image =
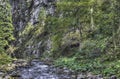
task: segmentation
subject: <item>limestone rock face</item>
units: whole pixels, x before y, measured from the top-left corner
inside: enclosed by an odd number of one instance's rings
[[[50,46],[50,41],[49,37],[44,39],[44,33],[41,33],[37,32],[37,34],[38,35],[34,34],[37,24],[39,24],[40,20],[39,21],[39,16],[43,8],[44,8],[46,16],[47,15],[54,15],[55,9],[55,2],[57,1],[53,0],[10,0],[10,3],[12,7],[12,14],[13,24],[15,29],[14,33],[16,37],[16,42],[13,44],[17,47],[20,47],[14,52],[16,53],[12,55],[14,56],[21,57],[25,57],[30,55],[31,56],[39,57],[41,53],[45,51],[45,49],[48,53],[50,48],[51,44]],[[30,30],[28,29],[30,28],[34,30],[30,32],[32,33],[26,34],[27,33],[26,29]],[[22,32],[25,32],[24,35],[21,36]],[[29,22],[31,26],[29,27],[28,28],[28,24]],[[38,30],[42,28],[37,28],[37,30]]]
[[[55,0],[10,0],[10,2],[12,6],[13,21],[13,23],[16,29],[16,31],[20,31],[20,30],[24,29],[24,28],[28,22],[32,22],[30,23],[35,24],[38,20],[39,14],[41,10],[42,6],[43,7],[46,9],[46,13],[49,14],[53,14],[55,9],[55,5],[51,4],[55,2]]]

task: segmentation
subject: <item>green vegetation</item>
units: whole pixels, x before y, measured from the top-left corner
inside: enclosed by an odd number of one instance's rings
[[[52,56],[55,60],[55,65],[58,66],[65,66],[69,68],[77,71],[88,72],[92,72],[96,74],[102,74],[107,76],[112,75],[116,75],[120,77],[120,71],[119,73],[120,63],[119,65],[120,57],[120,30],[120,9],[119,11],[120,5],[120,1],[118,0],[61,0],[56,3],[57,8],[56,9],[55,16],[47,16],[46,24],[46,28],[51,35],[50,37],[52,41],[52,47],[51,51],[52,53],[51,58]]]
[[[13,29],[14,31],[12,24],[12,19],[11,10],[10,6],[8,2],[10,0],[4,0],[6,1],[2,0],[0,2],[0,65],[6,64],[11,61],[11,58],[7,55],[10,55],[13,51],[11,50],[13,50],[11,45],[10,45],[12,40],[14,40],[13,33]]]
[[[21,42],[16,44],[17,50],[15,51],[16,57],[22,58],[26,58],[29,57],[30,59],[34,58],[33,53],[40,52],[41,56],[43,56],[44,57],[40,59],[42,59],[50,57],[54,61],[54,65],[57,66],[67,67],[70,69],[81,72],[91,72],[95,74],[102,74],[105,76],[117,75],[120,79],[120,40],[120,0],[60,0],[57,2],[52,4],[55,6],[55,11],[54,15],[48,15],[46,11],[47,8],[42,8],[40,12],[38,24],[33,25],[29,23],[21,30],[16,33],[19,33],[17,37],[17,41]],[[14,29],[12,23],[10,8],[10,5],[8,4],[8,0],[2,1],[4,0],[1,0],[0,9],[0,65],[5,64],[11,61],[11,59],[9,55],[14,52],[15,47],[10,44],[12,44],[14,39],[13,35],[13,31]],[[26,4],[29,6],[32,4]],[[31,13],[29,14],[32,14],[32,10]],[[30,15],[27,16],[30,17]],[[2,4],[5,3],[4,5]]]

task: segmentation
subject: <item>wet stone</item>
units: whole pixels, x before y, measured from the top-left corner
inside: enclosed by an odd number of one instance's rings
[[[86,76],[82,74],[78,74],[77,79],[85,79],[86,77]]]
[[[4,72],[0,72],[0,79],[2,79],[2,77],[6,74]]]
[[[111,79],[116,79],[118,78],[114,75],[109,78]]]

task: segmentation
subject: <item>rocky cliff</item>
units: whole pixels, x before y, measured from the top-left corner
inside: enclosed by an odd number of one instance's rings
[[[14,44],[16,46],[17,50],[16,50],[14,55],[12,56],[20,57],[33,56],[33,53],[35,57],[39,57],[43,51],[44,53],[46,48],[47,49],[49,49],[46,51],[49,51],[50,45],[50,41],[49,37],[46,37],[47,33],[46,33],[42,30],[44,30],[43,26],[44,28],[44,23],[42,19],[39,19],[40,16],[44,16],[40,14],[44,12],[45,16],[44,17],[45,19],[47,15],[53,15],[55,11],[55,2],[57,1],[53,0],[10,0],[10,2],[12,6],[13,24],[15,29],[14,33],[16,37],[16,40]]]

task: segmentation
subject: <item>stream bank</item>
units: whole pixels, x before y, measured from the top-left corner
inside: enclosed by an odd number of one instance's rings
[[[40,59],[34,59],[29,62],[28,62],[25,60],[19,59],[21,60],[14,61],[14,65],[12,65],[14,69],[10,70],[6,72],[2,71],[0,71],[0,79],[117,79],[116,76],[112,76],[109,78],[103,78],[103,76],[101,75],[93,75],[90,73],[85,74],[87,73],[85,73],[75,72],[71,70],[66,68],[67,67],[56,67],[52,65],[39,60]]]

